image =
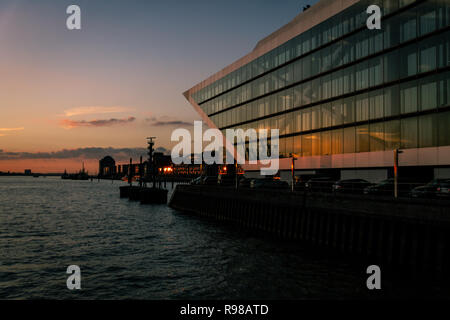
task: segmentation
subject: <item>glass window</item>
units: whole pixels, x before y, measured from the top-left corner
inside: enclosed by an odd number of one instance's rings
[[[301,140],[302,152],[302,156],[311,156],[312,154],[312,135],[310,134],[306,134],[308,135],[303,135]]]
[[[450,105],[450,72],[446,72],[446,73],[441,74],[439,78],[439,107],[444,107]]]
[[[321,154],[320,143],[320,136],[321,136],[320,132],[316,132],[318,133],[311,134],[311,144],[312,156],[318,156]]]
[[[391,86],[384,89],[384,104],[385,116],[388,117],[397,115],[401,112],[400,111],[399,86],[397,85],[393,86]]]
[[[383,0],[383,7],[382,5],[383,10],[383,14],[386,15],[391,13],[397,10],[398,10],[398,0]]]
[[[411,118],[401,119],[401,148],[407,149],[410,148],[417,148],[417,139],[418,139],[417,135],[418,131],[417,124],[417,119],[418,118],[415,117]]]
[[[436,5],[433,0],[432,2],[426,2],[420,5],[417,9],[417,11],[419,15],[419,29],[420,35],[423,35],[434,31],[436,28],[437,17],[436,12]]]
[[[316,106],[311,108],[311,130],[319,129],[320,127],[320,105]]]
[[[431,114],[423,116],[418,118],[419,122],[419,147],[423,148],[426,147],[433,147],[438,146],[438,141],[437,137],[438,131],[438,125],[435,114]]]
[[[370,81],[370,85],[371,87],[379,85],[383,82],[383,58],[381,57],[376,57],[378,58],[371,59],[369,62],[369,67],[370,75],[369,73]]]
[[[417,56],[417,44],[413,44],[406,47],[402,48],[398,54],[399,54],[400,74],[400,78],[403,78],[411,76],[416,74],[417,72],[417,67],[418,63]]]
[[[360,59],[367,56],[369,53],[369,39],[371,30],[366,29],[366,30],[359,32],[354,36],[355,38],[355,55],[356,59]]]
[[[312,101],[312,97],[311,82],[307,82],[302,85],[302,100],[301,105],[306,105],[311,103]]]
[[[343,100],[339,100],[332,102],[331,114],[332,120],[332,126],[342,125],[344,122],[344,121]]]
[[[389,121],[384,123],[385,135],[384,137],[385,141],[385,150],[394,150],[400,148],[400,121],[398,120],[392,120],[394,121]]]
[[[393,16],[388,19],[384,22],[383,26],[384,32],[384,48],[386,49],[394,46],[398,44],[399,42],[399,20],[397,16]]]
[[[311,109],[309,108],[301,111],[302,117],[302,131],[307,131],[311,130]]]
[[[337,71],[332,74],[332,97],[334,97],[339,96],[343,94],[343,71]]]
[[[342,46],[341,42],[338,42],[334,44],[331,49],[332,54],[332,58],[331,67],[333,69],[342,65],[343,63],[343,58],[342,54],[343,54],[342,50]]]
[[[361,121],[365,121],[369,119],[369,98],[367,93],[363,94],[361,94],[357,96],[356,96],[355,100],[356,110],[356,120],[357,122]]]
[[[325,75],[327,76],[322,77],[322,98],[323,100],[331,98],[332,88],[332,83],[331,74]]]
[[[313,76],[319,74],[321,70],[321,61],[320,54],[321,53],[317,52],[311,55],[311,76]]]
[[[303,80],[302,65],[302,59],[301,59],[294,62],[294,81],[297,82]]]
[[[332,123],[331,108],[330,102],[321,106],[321,127],[323,128],[330,127]]]
[[[436,68],[437,64],[436,57],[437,59],[437,44],[435,39],[433,38],[432,38],[427,41],[421,43],[420,50],[420,72],[426,72],[437,69]]]
[[[398,79],[399,73],[400,56],[397,51],[393,51],[393,52],[388,53],[383,56],[384,60],[383,66],[384,68],[384,82],[389,82],[394,81]]]
[[[280,131],[279,130],[279,135],[285,135],[286,133],[286,115],[284,114],[277,117],[278,127]]]
[[[404,42],[412,39],[416,37],[417,35],[417,23],[416,12],[413,8],[413,10],[408,10],[403,13],[399,16],[400,30],[400,42]]]
[[[301,136],[294,136],[294,142],[293,151],[296,155],[301,156],[302,151],[301,148]]]
[[[279,141],[279,152],[280,158],[285,158],[287,157],[286,150],[286,138],[280,138]]]
[[[321,148],[321,155],[331,155],[331,132],[329,131],[324,131],[326,132],[321,132],[320,136]]]
[[[408,5],[413,3],[413,2],[417,0],[399,0],[399,6],[400,8]]]
[[[353,92],[355,87],[355,70],[354,66],[352,66],[347,68],[342,71],[343,83],[343,94],[345,94]]]
[[[432,79],[427,78],[429,79],[422,80],[422,82],[420,86],[420,102],[421,110],[426,110],[433,109],[437,108],[437,82],[432,80]]]
[[[373,54],[379,52],[383,50],[383,36],[384,32],[381,28],[381,30],[370,30],[369,47],[369,54]]]
[[[332,67],[332,54],[331,47],[333,46],[329,46],[329,47],[324,48],[321,50],[320,51],[322,55],[322,67],[321,71],[324,72],[330,70]]]
[[[294,122],[293,115],[292,113],[289,113],[284,116],[285,122],[285,129],[284,134],[290,134],[294,132],[293,129]]]
[[[311,55],[305,56],[307,57],[302,58],[302,71],[303,79],[306,79],[311,77]]]
[[[361,90],[367,88],[369,84],[369,74],[368,63],[369,62],[365,61],[356,65],[356,90]]]
[[[384,133],[384,124],[383,122],[379,122],[377,123],[371,123],[369,127],[370,129],[370,141],[369,143],[370,147],[370,151],[384,151],[385,147],[384,138],[385,140]]]
[[[450,119],[450,112],[446,112],[444,113],[440,113],[438,116],[438,138],[439,138],[438,142],[439,146],[450,146],[450,125],[449,127]]]
[[[312,102],[317,102],[323,99],[321,95],[322,89],[321,79],[319,78],[317,78],[311,81],[311,89],[312,93],[311,98],[312,98]]]
[[[418,93],[416,80],[405,84],[402,84],[400,88],[400,94],[401,110],[402,114],[413,112],[417,111],[418,104],[417,99],[418,101]]]
[[[341,154],[345,151],[343,150],[344,140],[344,130],[342,129],[337,129],[339,130],[335,130],[331,131],[331,142],[332,148],[331,153],[334,154]]]
[[[286,145],[285,148],[286,156],[289,157],[293,152],[294,154],[294,138],[292,137],[289,137],[285,138],[285,140]]]
[[[343,64],[346,64],[351,62],[355,60],[355,48],[353,42],[348,39],[344,39],[343,41],[342,39],[342,60]]]
[[[355,122],[355,101],[354,97],[348,97],[350,98],[345,98],[343,101],[343,123],[346,124],[352,123]]]
[[[293,105],[294,109],[296,107],[302,106],[302,86],[301,84],[296,86],[295,86],[293,90],[294,94]]]
[[[294,114],[293,119],[294,117],[294,123],[293,128],[294,132],[301,132],[302,130],[302,122],[301,111],[296,111]]]
[[[367,125],[364,125],[356,127],[356,152],[369,152],[369,126]]]
[[[384,114],[384,98],[383,91],[382,89],[370,93],[369,98],[369,105],[370,119],[378,119],[383,118]]]
[[[355,131],[355,127],[344,128],[344,153],[355,153],[356,148]]]

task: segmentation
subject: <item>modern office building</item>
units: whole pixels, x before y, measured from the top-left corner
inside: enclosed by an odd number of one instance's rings
[[[292,152],[300,156],[294,164],[297,171],[306,173],[322,171],[345,178],[359,177],[377,181],[392,175],[395,148],[403,151],[399,157],[400,172],[417,178],[450,177],[450,0],[415,1],[411,0],[322,0],[297,16],[292,21],[259,42],[253,51],[185,92],[185,96],[209,126],[224,130],[228,128],[280,128],[280,140],[281,170],[289,170],[291,161],[288,157]],[[374,4],[382,9],[381,31],[367,29],[367,7]]]

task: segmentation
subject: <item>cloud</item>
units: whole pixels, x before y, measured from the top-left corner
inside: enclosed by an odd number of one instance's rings
[[[22,127],[19,128],[0,128],[0,132],[6,132],[17,131],[21,131],[25,129]]]
[[[165,116],[163,116],[159,118],[153,117],[145,119],[147,123],[148,122],[149,122],[151,126],[157,127],[170,126],[193,126],[193,123],[185,121],[175,119]]]
[[[16,131],[21,131],[25,129],[22,127],[19,128],[0,128],[0,137],[8,136],[14,134],[18,132]]]
[[[128,161],[130,157],[137,160],[141,155],[146,160],[148,150],[145,148],[114,148],[110,147],[106,148],[98,147],[87,147],[89,148],[68,149],[52,152],[38,152],[34,153],[26,152],[7,152],[4,150],[0,150],[0,160],[12,160],[35,159],[70,159],[77,158],[98,160],[108,155],[112,157],[117,161]],[[167,154],[168,150],[163,147],[159,147],[154,150],[157,152],[162,152]]]
[[[129,118],[120,119],[110,118],[112,119],[98,120],[92,120],[88,121],[84,120],[76,120],[64,119],[60,121],[60,123],[62,127],[70,129],[80,127],[104,127],[125,124],[127,124],[135,121],[137,119],[134,117],[127,117]]]
[[[69,117],[83,115],[101,114],[120,113],[128,112],[133,110],[133,109],[126,107],[114,106],[110,107],[98,106],[92,106],[88,107],[82,107],[72,108],[64,111],[65,116]]]

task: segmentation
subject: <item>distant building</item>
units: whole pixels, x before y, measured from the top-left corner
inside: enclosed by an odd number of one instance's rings
[[[111,177],[115,175],[116,174],[116,170],[115,161],[111,156],[105,156],[104,158],[99,161],[99,177]]]
[[[25,175],[31,175],[32,174],[32,170],[30,169],[25,169],[24,172]]]

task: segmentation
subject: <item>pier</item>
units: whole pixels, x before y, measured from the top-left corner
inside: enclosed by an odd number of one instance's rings
[[[447,271],[450,266],[450,205],[448,201],[407,199],[392,199],[364,196],[317,194],[298,192],[273,191],[244,189],[236,191],[231,188],[208,186],[190,186],[178,185],[169,202],[169,206],[179,211],[213,219],[264,235],[296,241],[315,247],[327,248],[340,254],[358,256],[373,264],[407,273],[413,276],[427,275],[436,279],[449,278]]]

